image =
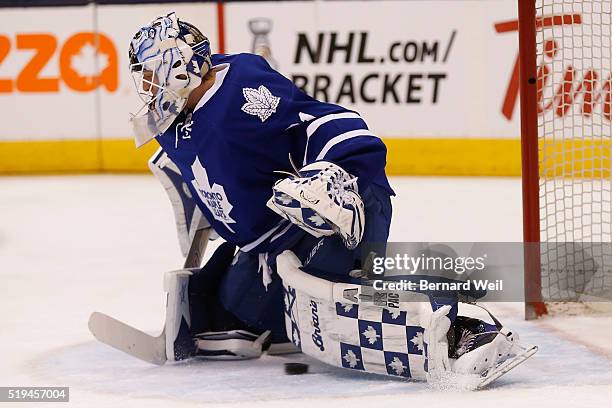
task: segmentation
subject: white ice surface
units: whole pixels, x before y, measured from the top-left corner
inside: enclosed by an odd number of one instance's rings
[[[150,176],[82,176],[74,177],[20,177],[0,178],[0,386],[39,385],[71,386],[71,406],[98,407],[158,407],[211,404],[271,407],[371,406],[468,407],[612,407],[612,318],[591,316],[542,319],[536,323],[523,321],[521,304],[492,305],[503,322],[520,334],[524,342],[541,346],[538,354],[504,377],[489,390],[478,392],[430,390],[426,385],[345,371],[310,361],[311,375],[285,376],[281,363],[305,360],[304,356],[268,357],[252,362],[194,362],[158,367],[149,366],[95,342],[87,330],[87,318],[92,311],[99,310],[154,333],[163,325],[164,305],[162,274],[182,264],[169,203],[162,188]],[[391,241],[521,241],[520,181],[516,179],[414,178],[393,178],[392,183],[397,192],[391,237]]]

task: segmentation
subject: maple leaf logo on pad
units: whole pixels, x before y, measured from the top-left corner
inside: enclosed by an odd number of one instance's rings
[[[403,365],[402,361],[397,357],[394,357],[391,363],[387,365],[394,371],[396,375],[402,375],[406,371],[407,367]]]
[[[379,335],[374,327],[370,326],[367,327],[367,328],[362,334],[368,341],[371,345],[375,344],[381,336]]]
[[[355,368],[360,360],[357,356],[352,350],[348,350],[346,354],[342,358],[346,361],[350,368]]]
[[[260,85],[258,89],[250,88],[243,88],[242,92],[247,102],[241,107],[242,111],[250,115],[257,116],[263,122],[271,116],[276,110],[280,101],[280,97],[274,96],[264,85]]]
[[[292,335],[293,341],[295,345],[299,347],[300,345],[300,339],[299,332],[294,328]]]
[[[412,342],[419,351],[424,351],[424,341],[423,334],[422,332],[418,332],[410,341]]]

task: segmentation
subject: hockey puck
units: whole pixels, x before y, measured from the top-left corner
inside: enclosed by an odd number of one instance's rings
[[[298,375],[307,373],[308,371],[309,366],[307,364],[299,363],[286,363],[284,364],[285,368],[285,373],[288,375]]]

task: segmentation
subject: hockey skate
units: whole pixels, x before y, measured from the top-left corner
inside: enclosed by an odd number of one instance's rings
[[[495,324],[490,324],[478,319],[458,316],[451,329],[448,333],[449,355],[451,359],[451,371],[457,374],[476,375],[480,376],[480,382],[476,382],[475,389],[482,389],[534,355],[538,350],[537,346],[524,346],[520,344],[518,335],[502,325],[486,308],[476,304],[487,312],[493,320]]]

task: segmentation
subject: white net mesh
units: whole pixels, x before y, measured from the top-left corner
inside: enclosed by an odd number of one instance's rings
[[[612,243],[610,156],[612,129],[611,123],[612,1],[592,1],[536,0],[536,31],[538,78],[538,126],[540,189],[540,230],[542,246],[542,287],[545,301],[579,300],[588,295],[601,294],[612,290]]]

